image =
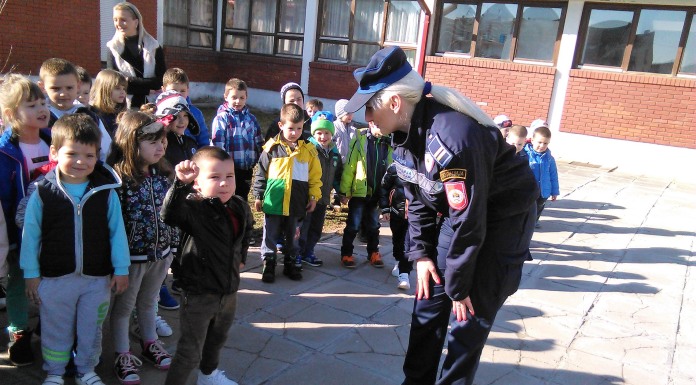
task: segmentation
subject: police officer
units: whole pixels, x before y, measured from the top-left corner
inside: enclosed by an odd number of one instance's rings
[[[472,384],[479,359],[497,312],[508,296],[516,291],[520,281],[523,262],[530,257],[529,246],[534,227],[538,187],[527,164],[515,156],[514,148],[506,144],[495,123],[471,101],[452,89],[427,84],[412,68],[399,47],[389,47],[375,53],[366,67],[354,71],[359,87],[344,110],[354,112],[366,105],[366,119],[375,123],[385,135],[391,134],[398,176],[404,181],[409,207],[409,229],[412,239],[408,259],[415,262],[418,279],[408,347],[404,364],[405,384]],[[437,370],[445,338],[449,349],[438,380]],[[452,327],[447,335],[448,324]]]

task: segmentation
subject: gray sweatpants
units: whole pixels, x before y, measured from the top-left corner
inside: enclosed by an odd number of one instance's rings
[[[153,341],[157,339],[156,328],[156,309],[159,293],[162,283],[166,276],[173,257],[171,255],[165,259],[153,262],[131,264],[129,268],[129,284],[127,290],[121,294],[114,297],[114,303],[110,317],[112,337],[115,351],[119,353],[130,352],[130,347],[128,333],[130,317],[133,309],[135,308],[139,325],[141,340],[146,341]]]
[[[180,317],[181,336],[177,344],[177,348],[164,385],[171,385],[186,384],[191,373],[197,367],[205,374],[209,374],[218,367],[220,356],[220,351],[226,342],[229,329],[233,323],[237,300],[237,292],[225,295],[213,294],[204,294],[196,295],[183,292]]]
[[[71,354],[76,332],[77,336],[77,351],[74,361],[78,372],[83,374],[93,371],[99,360],[102,345],[102,325],[109,309],[110,293],[110,276],[100,277],[82,276],[75,274],[70,274],[64,276],[52,278],[43,278],[39,285],[38,291],[41,301],[39,309],[42,326],[41,342],[43,361],[43,369],[50,375],[63,375]]]

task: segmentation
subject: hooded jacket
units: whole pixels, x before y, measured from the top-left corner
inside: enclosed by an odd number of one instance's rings
[[[378,138],[372,135],[368,129],[361,129],[350,143],[349,150],[342,174],[340,186],[340,194],[350,197],[370,197],[379,198],[381,182],[387,168],[392,162],[392,150],[389,137],[382,137]]]
[[[558,174],[555,160],[549,149],[542,153],[536,152],[531,143],[527,143],[523,150],[527,155],[530,167],[540,188],[540,196],[543,198],[547,198],[550,196],[557,196],[560,194],[559,189]]]
[[[249,170],[253,169],[256,164],[263,149],[263,137],[257,119],[249,110],[245,105],[242,110],[238,111],[231,107],[225,102],[218,108],[216,117],[214,119],[211,127],[213,134],[212,141],[213,145],[222,149],[229,153],[233,158],[236,169]]]
[[[331,192],[332,188],[338,191],[340,187],[341,178],[343,166],[340,155],[334,143],[330,141],[330,148],[326,149],[312,137],[308,141],[315,146],[318,154],[319,162],[321,166],[321,177],[322,187],[321,185],[322,198],[316,202],[317,204],[328,205],[331,203]]]
[[[179,281],[184,290],[193,294],[229,294],[238,291],[240,280],[240,263],[246,263],[249,243],[254,221],[248,204],[238,196],[234,196],[224,205],[219,198],[205,198],[194,192],[191,184],[186,185],[177,180],[167,193],[160,217],[169,225],[179,227],[182,232],[181,249],[178,256],[181,267],[179,271]],[[236,231],[230,215],[234,216],[239,223]]]
[[[294,151],[282,140],[279,134],[264,145],[258,164],[253,189],[255,198],[263,201],[263,210],[265,214],[287,216],[302,217],[306,216],[306,207],[309,200],[319,201],[322,196],[321,188],[322,184],[321,177],[322,172],[315,146],[301,140],[297,141]]]

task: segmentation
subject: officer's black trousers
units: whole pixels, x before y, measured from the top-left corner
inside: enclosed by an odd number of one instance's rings
[[[486,238],[478,254],[470,296],[476,316],[467,315],[469,320],[458,322],[452,312],[452,301],[444,291],[444,274],[440,274],[442,285],[434,285],[431,280],[431,299],[415,300],[408,348],[404,364],[405,381],[403,385],[457,385],[472,384],[482,351],[497,313],[507,298],[517,290],[521,278],[522,264],[529,255],[529,244],[533,233],[536,216],[536,209],[533,205],[528,212],[488,224]],[[445,219],[441,229],[438,241],[438,253],[440,257],[447,254],[449,245],[453,242],[452,236],[453,232],[449,220]],[[448,351],[444,361],[440,378],[436,380],[438,367],[445,338],[447,338]],[[444,258],[439,258],[438,270],[443,273]],[[447,334],[448,323],[452,328]]]

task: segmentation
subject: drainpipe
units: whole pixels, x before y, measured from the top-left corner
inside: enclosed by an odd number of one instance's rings
[[[421,37],[420,46],[420,55],[418,67],[418,72],[423,78],[424,74],[424,69],[426,52],[429,30],[429,26],[431,14],[425,6],[421,5],[422,8],[425,15]]]

